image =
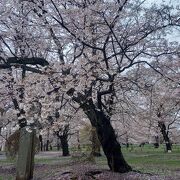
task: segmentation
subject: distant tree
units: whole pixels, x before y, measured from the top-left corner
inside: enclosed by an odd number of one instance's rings
[[[165,143],[166,143],[166,151],[171,151],[171,142],[170,137],[173,133],[178,128],[179,120],[179,112],[180,108],[179,99],[179,90],[177,78],[176,68],[173,69],[175,70],[170,72],[163,68],[163,64],[161,67],[166,74],[170,78],[164,78],[157,74],[154,74],[150,68],[141,67],[144,69],[137,79],[139,80],[135,82],[135,86],[139,86],[141,90],[136,93],[137,98],[141,99],[141,101],[137,101],[137,99],[133,99],[136,101],[136,105],[137,115],[135,115],[136,121],[140,121],[142,127],[141,132],[149,134],[149,136],[154,136],[155,140],[155,146],[158,147],[159,139],[159,132],[161,133]],[[168,66],[168,69],[174,67],[172,66]],[[177,63],[177,59],[173,61]],[[132,102],[134,100],[131,98]]]

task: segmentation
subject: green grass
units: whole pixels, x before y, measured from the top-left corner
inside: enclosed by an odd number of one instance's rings
[[[135,171],[136,170],[140,171],[144,173],[148,173],[164,175],[169,175],[173,173],[175,173],[175,171],[180,171],[180,146],[174,146],[173,149],[172,153],[166,153],[164,152],[164,148],[162,145],[161,147],[156,149],[149,145],[145,145],[142,149],[138,146],[134,146],[133,150],[130,151],[130,149],[128,150],[124,147],[122,147],[122,151],[125,159],[132,167]],[[99,158],[96,158],[96,161],[99,166],[108,167],[107,164],[106,158],[107,157],[103,156]]]
[[[0,180],[14,180],[14,177],[12,176],[0,176]]]
[[[4,160],[0,160],[0,165],[12,165],[16,163],[16,160],[14,159],[2,159]]]
[[[159,146],[161,147],[155,149],[155,148],[149,145],[147,145],[142,148],[142,149],[139,147],[135,147],[131,152],[125,148],[122,148],[123,153],[126,160],[134,169],[139,170],[143,172],[159,174],[167,174],[171,171],[173,171],[180,170],[180,150],[179,146],[174,146],[173,149],[172,153],[166,153],[164,152],[164,148],[163,146]]]
[[[56,158],[58,157],[48,158],[35,158],[35,163],[42,164],[58,164],[56,163],[66,164],[70,162],[71,161],[71,157],[70,156],[68,157],[60,157]]]

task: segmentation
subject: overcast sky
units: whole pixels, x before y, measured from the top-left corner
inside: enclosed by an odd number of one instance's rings
[[[154,4],[154,3],[157,4],[163,4],[161,3],[165,4],[172,5],[176,7],[179,6],[180,9],[180,0],[145,0],[145,2],[147,5]],[[175,32],[173,33],[169,36],[171,41],[179,41],[180,43],[180,27],[178,32],[178,30],[173,31]]]
[[[148,4],[154,3],[158,4],[162,3],[176,5],[180,5],[180,0],[146,0],[146,3],[150,3]]]

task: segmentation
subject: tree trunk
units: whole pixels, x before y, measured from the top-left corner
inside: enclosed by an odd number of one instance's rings
[[[57,146],[57,150],[60,151],[61,147],[60,143],[58,141]]]
[[[121,151],[121,147],[118,141],[113,128],[110,122],[110,118],[105,115],[103,111],[98,111],[91,100],[89,100],[88,103],[81,105],[81,106],[91,122],[92,126],[95,127],[98,135],[99,140],[102,146],[104,152],[107,158],[108,164],[111,170],[115,172],[119,172],[124,173],[132,170],[132,169],[126,162],[123,156]]]
[[[164,142],[165,140],[166,148],[166,152],[171,152],[172,150],[172,146],[169,138],[168,133],[166,130],[166,126],[165,126],[164,122],[158,122],[158,126],[160,127],[161,132],[163,136]]]
[[[155,136],[155,139],[154,148],[159,148],[159,136]]]
[[[67,136],[60,136],[60,139],[63,153],[62,155],[65,156],[69,156],[70,155],[69,152],[69,148],[68,143]]]
[[[77,144],[78,142],[77,147],[78,151],[81,151],[81,146],[80,142],[79,131],[77,133]]]
[[[44,150],[49,151],[49,140],[47,140],[46,145],[46,149]]]
[[[40,150],[43,151],[43,144],[42,135],[39,135],[40,146]]]

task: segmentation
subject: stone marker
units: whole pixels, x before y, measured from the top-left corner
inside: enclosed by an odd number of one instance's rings
[[[35,130],[33,130],[30,132],[29,133],[26,129],[26,127],[22,128],[21,127],[20,134],[19,148],[17,164],[16,175],[16,180],[30,180],[33,176],[34,163],[35,145]]]

